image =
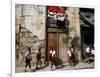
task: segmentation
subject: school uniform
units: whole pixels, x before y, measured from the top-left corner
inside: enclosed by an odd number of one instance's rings
[[[54,64],[56,67],[56,52],[57,51],[53,50],[52,55],[51,64],[51,68],[52,68]]]
[[[31,63],[29,62],[33,59],[32,58],[31,52],[27,51],[25,54],[25,61],[26,65],[25,66],[25,71],[26,69],[26,68],[29,64],[29,68],[31,68]]]
[[[70,65],[71,61],[72,55],[70,50],[67,51],[68,58],[68,62]]]
[[[88,46],[86,49],[86,58],[90,57],[90,48]]]
[[[53,60],[52,59],[52,50],[50,50],[49,55],[49,61]]]
[[[37,58],[36,68],[38,68],[38,64],[40,63],[40,68],[41,66],[41,49],[38,49],[37,55],[36,59]]]

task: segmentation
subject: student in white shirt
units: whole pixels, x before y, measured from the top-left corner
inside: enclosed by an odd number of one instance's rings
[[[68,62],[69,66],[71,63],[71,56],[72,58],[71,48],[69,48],[67,52]]]
[[[26,69],[28,65],[31,71],[31,63],[32,59],[31,48],[29,46],[28,49],[26,53],[25,54],[25,64],[26,62],[25,67],[25,73],[27,70]]]
[[[88,45],[86,48],[86,57],[87,59],[90,55],[90,49]]]
[[[52,51],[52,48],[49,52],[49,64],[51,67],[52,55],[53,49]]]
[[[57,69],[56,64],[56,51],[54,49],[52,52],[52,56],[51,65],[51,70],[53,66],[54,65]]]
[[[94,59],[95,52],[94,48],[91,49],[91,54]]]

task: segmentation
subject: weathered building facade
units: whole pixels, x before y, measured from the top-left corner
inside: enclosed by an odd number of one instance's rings
[[[43,47],[41,49],[41,50],[43,62],[44,62],[45,58],[45,42],[46,44],[45,39],[45,19],[46,15],[45,11],[46,13],[45,9],[46,10],[44,6],[38,6],[30,5],[24,4],[26,5],[20,4],[16,4],[16,8],[15,13],[16,11],[16,18],[15,16],[16,21],[15,26],[16,24],[16,55],[17,57],[20,53],[20,56],[18,57],[24,56],[22,55],[26,52],[26,48],[29,47],[31,47],[32,54],[33,58],[32,61],[33,59],[33,64],[35,63],[36,55],[35,49],[38,49],[39,46]],[[21,60],[20,58],[19,61]]]
[[[67,52],[68,48],[73,46],[75,50],[76,56],[79,62],[82,58],[81,57],[80,41],[81,39],[80,24],[80,9],[76,7],[58,7],[56,8],[61,9],[64,10],[60,12],[64,14],[62,15],[61,13],[59,16],[61,15],[61,17],[64,16],[66,17],[63,19],[59,17],[59,20],[64,20],[60,22],[55,18],[57,14],[53,14],[49,12],[53,12],[52,11],[48,6],[33,5],[29,4],[16,4],[15,9],[16,16],[15,17],[16,22],[15,23],[16,29],[15,34],[16,32],[16,58],[18,58],[20,56],[18,55],[19,53],[21,57],[23,53],[24,53],[27,47],[30,46],[32,50],[33,62],[32,62],[34,65],[36,57],[36,52],[33,51],[36,49],[38,49],[39,46],[41,46],[42,58],[42,63],[46,63],[44,62],[48,61],[48,56],[49,52],[52,47],[57,51],[55,55],[61,59],[63,63],[67,63]],[[49,13],[51,14],[51,16],[54,16],[54,20],[50,19]],[[63,25],[60,24],[62,23]]]

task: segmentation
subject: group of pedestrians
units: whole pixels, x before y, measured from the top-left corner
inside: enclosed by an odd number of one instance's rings
[[[31,67],[32,56],[31,47],[28,47],[26,52],[25,52],[24,56],[25,60],[24,58],[25,64],[25,71],[27,71],[27,66],[29,66],[29,69],[32,70]],[[56,63],[56,50],[52,48],[51,50],[50,48],[49,55],[49,65],[51,68],[52,69],[54,65],[56,69],[57,68]],[[73,52],[75,52],[73,48],[74,47],[70,47],[67,52],[67,60],[69,65],[75,65],[75,53]],[[41,68],[41,47],[39,47],[36,54],[36,69]],[[92,56],[94,59],[94,49],[92,48],[91,50],[88,46],[86,49],[86,58],[89,58],[87,57]],[[39,66],[39,67],[38,68],[38,66]]]
[[[85,52],[86,54],[85,53],[86,63],[90,63],[91,60],[95,61],[94,60],[95,52],[94,48],[95,47],[91,48],[88,46],[87,46],[85,51],[87,52]]]
[[[86,48],[86,58],[91,57],[89,56],[94,57],[94,48],[90,48],[88,45]]]
[[[31,72],[32,71],[31,67],[32,55],[31,49],[32,48],[28,47],[26,52],[25,53],[24,57],[25,59],[25,73],[27,70],[26,71],[27,67],[28,65]],[[39,68],[39,66],[38,68],[39,64],[41,69],[41,48],[39,47],[37,51],[36,58],[36,69]]]
[[[75,60],[76,62],[75,58],[76,60],[74,51],[73,47],[70,47],[67,52],[67,57],[68,65],[75,65]],[[57,69],[56,56],[56,50],[52,49],[49,51],[49,65],[51,68],[52,69],[54,65]]]

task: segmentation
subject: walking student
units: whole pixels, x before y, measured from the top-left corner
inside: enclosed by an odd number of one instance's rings
[[[54,49],[52,53],[51,65],[51,69],[53,68],[53,64],[57,69],[56,64],[56,51]]]
[[[52,54],[53,50],[52,48],[49,52],[49,66],[51,66],[52,58]]]
[[[41,50],[40,46],[37,53],[37,57],[36,68],[36,69],[40,68],[37,66],[39,65],[41,69]]]
[[[86,48],[86,58],[89,58],[90,56],[90,49],[88,45]]]
[[[26,53],[25,54],[25,64],[26,62],[25,67],[25,73],[27,70],[26,69],[28,65],[30,69],[31,72],[31,65],[32,57],[31,48],[29,46],[28,49]]]
[[[68,58],[68,64],[71,65],[72,63],[72,55],[71,48],[69,48],[67,52]]]

